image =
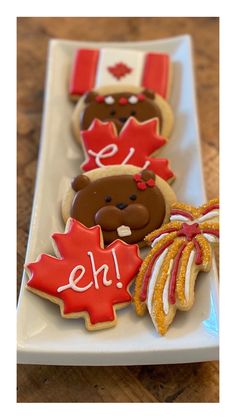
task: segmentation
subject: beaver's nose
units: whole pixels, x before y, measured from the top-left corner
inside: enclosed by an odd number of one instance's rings
[[[127,204],[120,202],[122,203],[119,203],[115,206],[120,209],[121,209],[121,210],[126,208],[127,206]]]
[[[119,120],[121,123],[125,123],[126,122],[128,118],[126,117],[120,117]]]

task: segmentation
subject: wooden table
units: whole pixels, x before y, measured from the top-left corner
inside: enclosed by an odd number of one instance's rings
[[[193,36],[197,89],[197,93],[205,179],[208,198],[216,197],[218,193],[218,30],[219,24],[217,18],[18,18],[18,163],[18,288],[20,284],[27,241],[31,213],[40,134],[48,40],[54,38],[95,41],[140,41],[174,36],[187,33]],[[18,365],[18,402],[218,402],[218,362],[156,366],[104,367],[77,367]]]

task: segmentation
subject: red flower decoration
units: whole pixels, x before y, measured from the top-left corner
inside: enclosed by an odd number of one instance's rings
[[[60,257],[56,258],[43,253],[36,262],[30,263],[26,267],[30,274],[30,278],[27,284],[28,289],[60,305],[62,316],[67,317],[85,317],[86,325],[88,329],[109,327],[114,325],[116,318],[115,307],[131,302],[131,296],[128,289],[142,261],[138,254],[138,245],[128,245],[120,240],[115,241],[105,249],[101,246],[102,236],[100,226],[87,228],[74,219],[68,219],[66,230],[63,234],[58,233],[51,235]]]
[[[133,177],[137,184],[137,188],[141,190],[146,190],[148,186],[149,187],[154,187],[155,185],[155,183],[154,179],[151,178],[145,181],[146,180],[142,179],[142,175],[140,174],[135,174]]]

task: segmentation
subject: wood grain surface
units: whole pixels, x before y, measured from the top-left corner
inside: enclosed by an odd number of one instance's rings
[[[30,17],[17,19],[17,43],[18,119],[17,123],[18,143],[18,198],[17,203],[18,215],[17,238],[18,254],[18,290],[20,285],[27,242],[34,188],[41,123],[45,73],[48,42],[50,38],[59,38],[75,40],[100,41],[140,41],[174,36],[188,33],[193,37],[199,119],[205,179],[208,198],[218,197],[218,128],[218,52],[219,44],[218,39],[219,25],[218,18],[131,18],[46,18]],[[154,366],[102,367],[79,367],[19,365],[17,373],[18,388],[17,393],[17,402],[163,402],[219,402],[219,369],[218,362]]]

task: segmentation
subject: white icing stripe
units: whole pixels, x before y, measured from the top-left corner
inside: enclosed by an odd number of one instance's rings
[[[162,234],[158,237],[152,242],[151,247],[153,247],[163,238],[169,234],[170,233],[164,233]]]
[[[104,165],[101,160],[109,158],[114,156],[119,150],[117,145],[115,144],[108,144],[108,145],[101,149],[100,151],[96,152],[90,149],[88,150],[88,154],[94,157],[96,165],[101,168],[105,166]],[[119,164],[123,165],[127,164],[130,159],[131,159],[135,152],[135,148],[131,147],[127,155],[121,163]],[[150,164],[148,161],[148,165],[145,168]]]
[[[92,251],[88,251],[87,254],[89,257],[91,265],[92,273],[93,280],[89,282],[86,286],[82,287],[77,286],[80,280],[85,276],[86,270],[83,265],[76,265],[70,273],[68,280],[68,283],[64,285],[57,288],[57,292],[59,293],[65,290],[70,288],[77,292],[83,292],[89,289],[93,284],[96,289],[99,289],[98,276],[102,271],[103,273],[102,284],[105,286],[109,286],[112,284],[112,280],[107,279],[107,275],[110,267],[106,264],[101,265],[97,270],[95,264],[94,256]],[[115,249],[112,249],[112,255],[116,274],[116,278],[118,281],[116,285],[118,289],[123,287],[123,285],[120,281],[120,274],[118,262],[116,254]],[[79,275],[76,277],[77,271],[80,271]]]
[[[211,243],[216,243],[218,241],[218,237],[214,235],[206,233],[203,233],[203,236]]]
[[[112,249],[112,254],[115,267],[116,275],[117,279],[120,279],[120,275],[118,263],[116,255],[115,249]]]
[[[173,259],[171,259],[167,275],[167,277],[165,285],[163,292],[162,300],[163,302],[163,308],[166,315],[168,314],[169,308],[168,294],[169,290],[169,286],[171,273],[173,265]]]
[[[150,314],[152,317],[152,298],[156,282],[159,272],[165,257],[168,251],[166,248],[156,261],[153,268],[150,280],[149,281],[147,293],[147,307]]]
[[[202,216],[197,219],[196,218],[196,222],[202,222],[206,220],[208,220],[215,217],[219,217],[219,210],[215,210],[213,211],[213,210],[211,211],[206,214]]]
[[[189,300],[190,282],[192,266],[194,262],[195,255],[195,251],[193,249],[190,254],[186,270],[185,281],[185,298],[187,302]]]
[[[95,86],[112,85],[123,84],[141,86],[143,67],[144,65],[145,53],[140,51],[133,50],[117,49],[112,49],[106,48],[101,50],[99,57],[99,59]],[[109,72],[108,67],[114,67],[117,63],[122,63],[128,66],[131,70],[131,72],[126,74],[118,80],[113,74]]]
[[[175,221],[173,220],[180,221],[186,221],[190,222],[193,221],[189,219],[189,218],[179,214],[174,214],[176,215],[171,215],[170,217],[170,221]]]
[[[74,290],[74,291],[81,292],[85,291],[91,287],[92,283],[92,281],[87,285],[84,287],[79,287],[76,285],[84,275],[85,271],[85,269],[83,265],[76,265],[71,272],[68,280],[68,284],[64,285],[65,286],[58,287],[57,292],[59,293],[65,290],[70,288]],[[75,278],[77,271],[80,271],[79,277]]]

